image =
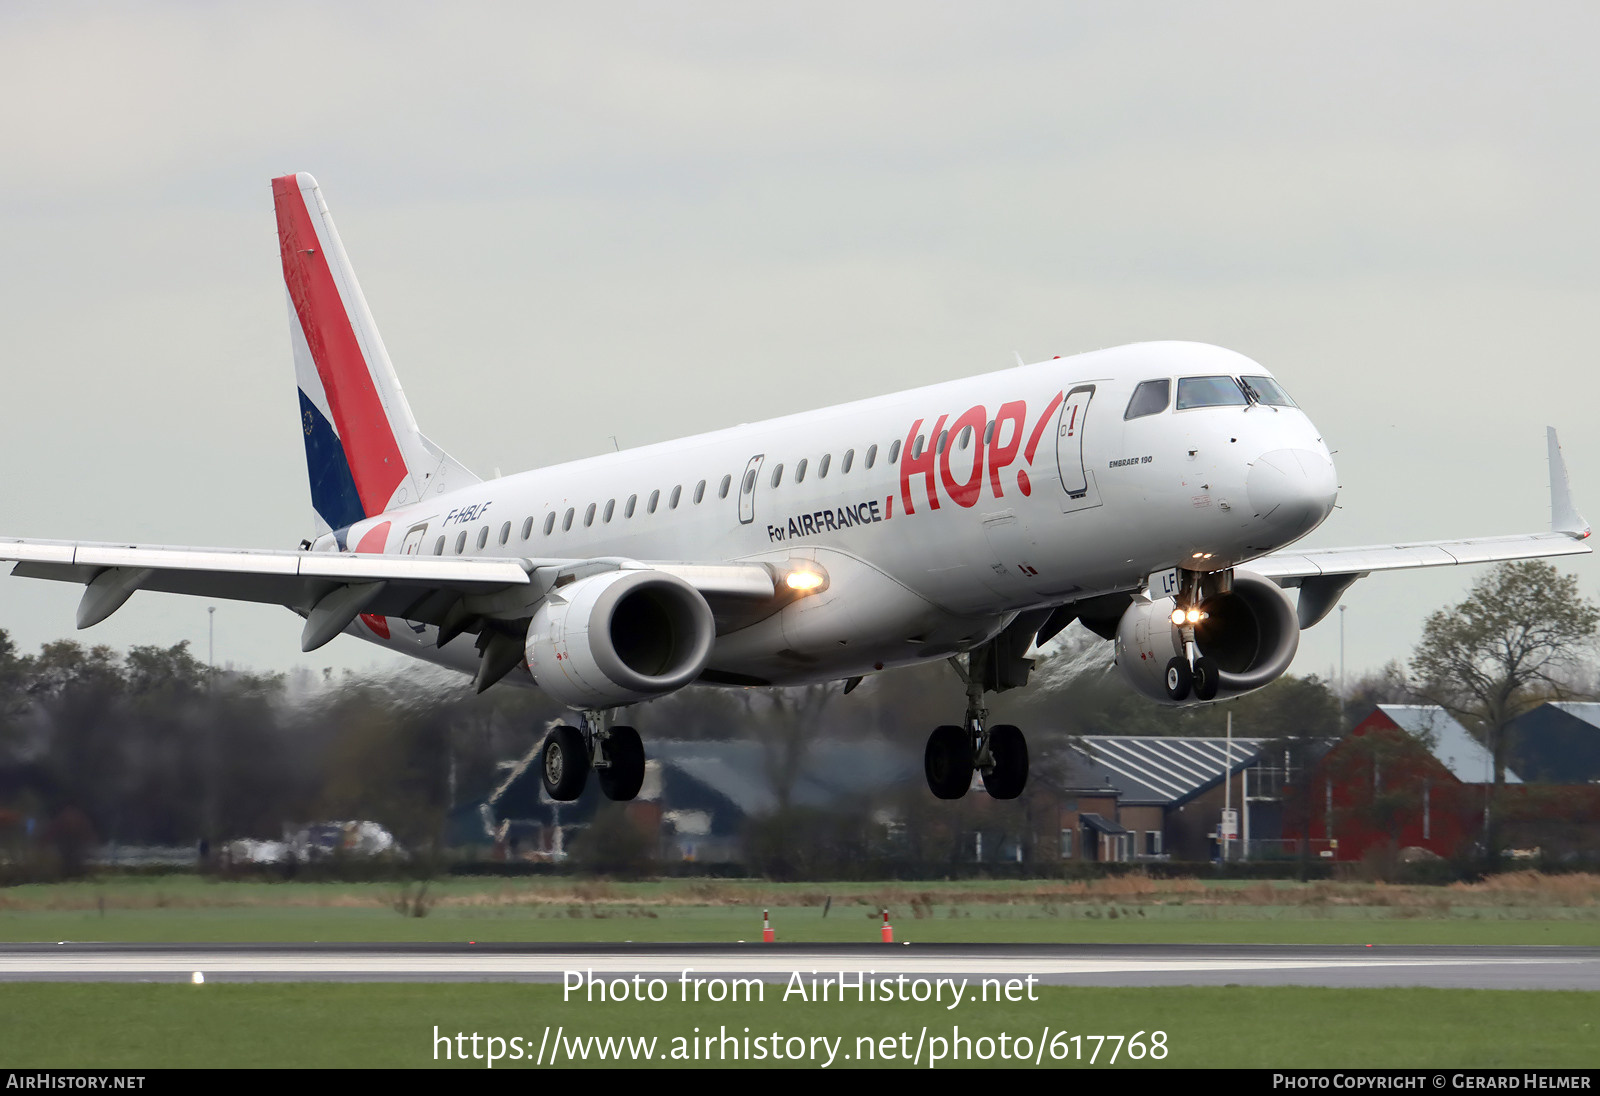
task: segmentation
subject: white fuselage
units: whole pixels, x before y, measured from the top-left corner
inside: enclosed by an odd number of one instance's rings
[[[1158,378],[1271,376],[1251,359],[1215,346],[1151,342],[1079,355],[535,470],[490,481],[360,521],[343,534],[344,548],[366,552],[573,559],[613,556],[645,561],[814,561],[828,576],[828,588],[754,623],[719,635],[709,666],[725,679],[788,683],[834,679],[953,654],[993,636],[1016,612],[1136,588],[1152,573],[1175,567],[1212,572],[1246,562],[1301,537],[1328,515],[1337,489],[1327,448],[1308,416],[1293,406],[1205,406],[1124,418],[1136,385]],[[350,631],[403,652],[472,669],[471,635],[436,650],[434,627],[363,619]],[[337,550],[332,534],[316,547]]]

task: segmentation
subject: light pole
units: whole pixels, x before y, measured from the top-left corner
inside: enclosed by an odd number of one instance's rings
[[[1345,645],[1345,614],[1348,606],[1342,604],[1339,606],[1340,612],[1340,657],[1339,680],[1339,694],[1341,713],[1341,723],[1344,719],[1346,706]]]
[[[208,654],[206,688],[206,784],[203,827],[203,844],[206,850],[204,859],[209,859],[216,834],[217,820],[217,761],[218,757],[214,685],[214,624],[216,607],[212,606],[208,608]]]

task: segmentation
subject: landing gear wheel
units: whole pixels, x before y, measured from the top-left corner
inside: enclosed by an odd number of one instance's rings
[[[1019,728],[1009,725],[997,725],[990,729],[989,750],[995,766],[984,778],[985,788],[990,796],[999,800],[1017,799],[1025,787],[1028,774],[1028,753],[1025,737]]]
[[[930,789],[937,798],[951,800],[963,798],[971,784],[974,761],[972,738],[962,727],[945,725],[935,729],[929,737],[925,752],[925,774]]]
[[[551,731],[545,740],[540,760],[544,790],[553,799],[562,802],[576,800],[582,792],[590,768],[588,751],[582,733],[571,726],[558,726]]]
[[[1187,661],[1180,657],[1174,657],[1166,664],[1165,683],[1167,693],[1173,701],[1182,701],[1188,698],[1191,691],[1193,676],[1191,669]]]
[[[633,727],[617,726],[611,729],[603,747],[609,765],[595,770],[599,785],[606,798],[615,801],[630,801],[636,797],[642,785],[645,771],[645,755],[638,732]]]
[[[1194,694],[1200,701],[1213,701],[1217,695],[1219,686],[1219,671],[1214,661],[1206,657],[1200,657],[1195,662],[1192,674],[1192,685]]]

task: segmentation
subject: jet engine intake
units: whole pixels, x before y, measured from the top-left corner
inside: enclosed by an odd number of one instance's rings
[[[684,579],[650,570],[622,570],[600,573],[551,590],[529,624],[525,649],[529,668],[538,686],[556,699],[574,708],[604,708],[646,700],[674,691],[698,678],[710,654],[716,631],[712,613],[703,596]]]
[[[1231,591],[1206,597],[1200,605],[1204,617],[1195,628],[1195,642],[1200,656],[1210,659],[1219,671],[1217,699],[1240,695],[1267,685],[1287,671],[1297,649],[1300,632],[1295,607],[1274,582],[1246,571],[1235,571]],[[1180,629],[1171,622],[1175,599],[1137,597],[1119,620],[1115,641],[1115,663],[1126,680],[1140,693],[1163,704],[1173,704],[1166,688],[1166,665],[1171,658],[1185,654]],[[1194,698],[1181,703],[1199,703]]]

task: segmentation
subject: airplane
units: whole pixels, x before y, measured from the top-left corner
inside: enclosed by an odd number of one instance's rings
[[[1574,508],[1555,430],[1548,429],[1552,528],[1533,534],[1348,548],[1291,549],[1330,514],[1338,492],[1335,468],[1321,433],[1270,371],[1240,353],[1194,342],[1149,342],[1071,356],[684,438],[483,481],[420,432],[316,180],[304,172],[272,179],[315,532],[294,550],[248,550],[0,539],[0,555],[19,576],[84,584],[77,627],[100,623],[141,590],[285,605],[301,617],[304,652],[346,634],[472,675],[478,692],[504,680],[541,689],[582,717],[547,733],[539,761],[544,790],[556,801],[577,799],[592,772],[607,798],[632,800],[643,783],[646,755],[637,729],[614,723],[615,711],[693,685],[753,687],[861,680],[889,668],[950,659],[967,685],[963,721],[934,728],[925,747],[925,777],[935,797],[958,800],[980,775],[990,797],[1012,800],[1026,787],[1029,751],[1021,728],[989,722],[985,696],[1027,683],[1030,651],[1075,620],[1114,645],[1115,666],[1134,689],[1161,704],[1223,701],[1265,686],[1289,669],[1302,631],[1326,617],[1352,582],[1372,572],[1588,553],[1590,528]]]

